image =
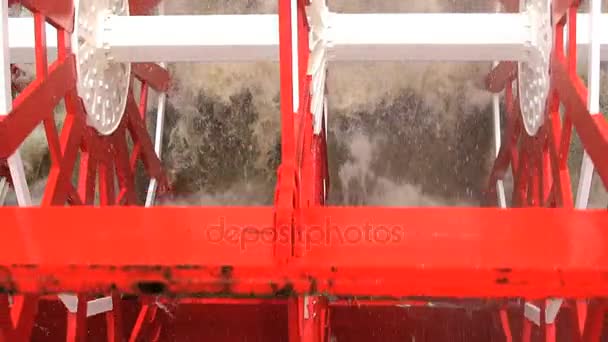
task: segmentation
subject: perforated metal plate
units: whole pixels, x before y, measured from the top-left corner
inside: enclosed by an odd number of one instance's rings
[[[82,98],[87,115],[87,125],[94,127],[101,135],[109,135],[116,130],[124,114],[129,87],[131,67],[129,63],[119,63],[110,59],[108,47],[103,42],[104,27],[103,23],[109,15],[129,15],[128,0],[75,0],[75,26],[72,41],[76,56],[78,81],[77,86],[78,95]]]
[[[529,17],[530,33],[530,52],[528,60],[523,62],[518,62],[518,84],[520,108],[525,129],[528,134],[532,136],[536,135],[543,124],[545,120],[545,111],[550,88],[550,78],[549,71],[553,40],[553,34],[551,22],[551,0],[520,0],[520,10],[526,12]]]

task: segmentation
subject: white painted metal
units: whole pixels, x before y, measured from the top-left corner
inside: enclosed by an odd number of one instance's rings
[[[274,15],[220,15],[184,16],[162,16],[116,17],[111,18],[108,25],[111,29],[107,36],[113,56],[118,60],[143,61],[191,62],[195,61],[206,62],[220,62],[278,60],[278,17]],[[133,48],[133,43],[139,47]]]
[[[95,0],[75,0],[75,25],[71,43],[75,50],[77,75],[77,91],[83,102],[87,115],[87,124],[97,130],[100,134],[108,135],[114,132],[120,123],[125,111],[131,73],[131,67],[130,63],[114,61],[105,42],[104,36],[107,17],[114,15],[123,15],[128,16],[129,12],[128,0],[109,0],[100,2]]]
[[[0,93],[0,116],[7,115],[11,112],[12,108],[11,72],[10,67],[9,29],[9,20],[8,16],[9,12],[7,1],[3,1],[0,5],[0,16],[1,24],[0,45],[2,49],[0,52],[0,78],[2,81],[2,90]],[[32,206],[32,201],[31,196],[27,182],[23,165],[19,150],[17,150],[14,154],[7,159],[7,161],[12,179],[14,188],[19,206]]]
[[[555,322],[557,316],[563,302],[563,299],[551,299],[546,301],[545,318],[547,324],[551,324]],[[540,326],[541,322],[540,312],[540,308],[532,303],[526,302],[524,309],[524,316],[529,320],[538,326]]]
[[[297,112],[299,108],[299,81],[298,77],[299,73],[298,35],[298,0],[290,0],[291,30],[291,36],[292,58],[292,87],[293,113]]]
[[[167,93],[159,93],[156,113],[156,124],[154,136],[154,151],[158,157],[158,159],[162,159],[163,134],[163,130],[165,126],[165,110],[167,102]],[[145,206],[149,207],[153,206],[156,199],[156,190],[158,187],[158,181],[153,177],[148,185],[148,192],[146,195],[146,201]],[[158,15],[165,15],[165,3],[161,1],[161,2],[158,6]],[[166,63],[160,63],[160,67],[166,68]]]
[[[157,109],[157,116],[155,132],[155,145],[154,149],[159,159],[161,159],[162,148],[164,123],[164,117],[166,105],[166,94],[164,93],[159,94]],[[148,189],[145,205],[147,207],[154,205],[158,183],[156,179],[151,179]],[[164,66],[163,64],[160,65]]]
[[[527,17],[520,14],[471,14],[442,13],[438,14],[332,14],[330,38],[334,45],[330,52],[332,57],[338,60],[415,60],[476,61],[517,60],[524,57],[528,49],[525,45],[529,32],[526,26]]]
[[[400,14],[330,14],[329,21],[328,39],[332,41],[332,46],[328,48],[329,60],[343,61],[362,60],[443,61],[466,61],[525,60],[530,48],[526,45],[529,35],[526,16],[522,14],[490,13],[460,14],[404,13]],[[147,62],[249,62],[278,60],[278,19],[276,15],[214,15],[192,16],[174,16],[110,17],[103,37],[111,50],[111,54],[116,61]],[[34,61],[33,18],[10,18],[10,42],[12,62],[30,63]],[[608,14],[601,14],[598,33],[602,60],[608,60]],[[577,35],[581,58],[585,55],[590,38],[588,30],[578,30]],[[49,24],[47,34],[50,59],[57,53],[54,31]],[[589,14],[579,14],[577,18],[579,27],[585,27],[589,22]]]
[[[332,43],[328,40],[327,33],[329,29],[329,10],[326,4],[325,0],[312,0],[310,5],[306,8],[311,28],[309,35],[310,47],[310,56],[308,66],[307,74],[311,76],[312,81],[311,88],[311,112],[314,120],[313,124],[314,134],[320,134],[323,126],[325,95],[325,86],[327,70],[327,48]]]
[[[112,297],[106,296],[98,299],[87,301],[87,317],[89,317],[112,310],[113,306],[112,301]],[[69,313],[77,313],[78,297],[74,295],[64,294],[59,294],[58,296],[65,306]]]
[[[495,156],[498,156],[500,150],[501,144],[501,135],[500,112],[500,103],[499,94],[493,94],[493,116],[494,134]],[[498,204],[500,208],[507,208],[506,197],[504,188],[504,184],[502,180],[498,180],[496,185],[497,189]],[[494,67],[499,63],[495,62]]]
[[[30,17],[26,17],[22,18],[9,18],[8,38],[10,50],[11,63],[16,63],[31,64],[35,63],[34,19]],[[47,51],[49,60],[55,60],[57,57],[57,38],[56,29],[51,25],[47,23],[46,28]]]
[[[602,32],[600,32],[601,4],[601,0],[590,0],[590,9],[589,32],[590,38],[588,63],[588,106],[589,112],[593,115],[598,115],[599,111],[600,77],[600,41]],[[584,153],[579,179],[575,203],[576,209],[587,209],[594,170],[594,166],[592,161],[588,154]]]
[[[540,308],[537,306],[529,302],[526,302],[524,306],[524,317],[532,322],[538,326],[540,325]]]
[[[469,61],[517,60],[525,56],[527,34],[526,17],[518,14],[332,14],[328,16],[330,28],[327,38],[334,43],[329,55],[332,60],[442,60]],[[166,59],[172,61],[235,61],[278,60],[278,24],[276,15],[224,15],[217,16],[171,16],[159,17],[113,18],[110,25],[113,33],[109,41],[116,59],[128,59],[134,61]],[[248,27],[245,32],[238,27]],[[188,35],[180,34],[187,29]],[[139,48],[133,49],[134,43]],[[222,35],[214,34],[222,31]]]
[[[157,106],[157,112],[156,121],[154,146],[155,152],[160,160],[162,158],[163,135],[165,111],[166,107],[166,93],[160,93],[159,96]],[[149,207],[154,205],[155,201],[158,182],[154,177],[150,182],[148,189],[145,203],[145,207]],[[164,14],[164,2],[161,2],[158,7],[159,16]],[[160,66],[164,68],[166,67],[166,63],[160,63]]]
[[[524,8],[529,20],[528,24],[530,34],[527,44],[530,48],[528,57],[518,63],[518,87],[519,101],[524,127],[527,133],[532,136],[536,135],[545,120],[545,111],[550,85],[550,63],[553,40],[553,29],[551,23],[551,0],[520,0],[520,8]]]

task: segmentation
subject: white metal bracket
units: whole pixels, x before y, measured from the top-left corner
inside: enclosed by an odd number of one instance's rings
[[[564,299],[552,299],[547,301],[545,312],[545,320],[546,324],[553,324],[555,321],[560,309]],[[532,303],[526,302],[524,309],[524,316],[538,326],[540,326],[541,322],[540,313],[540,308]]]
[[[107,312],[113,309],[112,299],[111,295],[106,297],[100,298],[93,300],[87,301],[87,318],[98,314]],[[59,294],[58,296],[65,306],[69,313],[76,313],[78,305],[78,298],[76,295],[68,294]]]
[[[306,8],[308,19],[311,29],[309,34],[310,56],[308,64],[307,74],[312,77],[311,92],[311,110],[314,122],[314,134],[320,134],[323,126],[325,95],[325,85],[327,70],[327,61],[328,59],[327,50],[331,43],[328,38],[328,31],[331,27],[330,22],[331,15],[328,8],[325,0],[312,0],[310,5]]]

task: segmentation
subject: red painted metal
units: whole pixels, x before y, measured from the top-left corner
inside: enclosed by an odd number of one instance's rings
[[[151,11],[163,0],[129,0],[130,10],[130,15],[144,15],[151,14]]]
[[[514,12],[518,12],[519,10],[519,1],[517,0],[500,0],[506,12],[512,13]]]
[[[132,63],[132,69],[133,73],[141,80],[147,81],[145,82],[156,91],[165,92],[169,89],[170,76],[167,70],[161,67],[155,63]]]
[[[139,111],[145,111],[145,106],[136,107],[131,93],[128,100],[127,113],[123,122],[114,134],[108,137],[101,136],[85,125],[84,110],[80,101],[75,94],[75,76],[74,56],[69,51],[69,39],[65,39],[63,31],[58,33],[59,59],[47,69],[44,24],[44,16],[35,10],[40,9],[26,2],[23,4],[35,13],[37,77],[14,101],[14,109],[0,124],[0,134],[5,137],[0,145],[0,158],[8,158],[42,120],[44,123],[51,156],[51,169],[42,204],[58,205],[68,202],[72,204],[86,203],[92,205],[94,198],[96,170],[98,171],[101,194],[100,199],[103,204],[112,204],[117,203],[134,204],[136,200],[133,176],[136,159],[142,160],[150,177],[158,179],[164,188],[166,183],[160,162],[156,156],[150,139]],[[168,74],[146,65],[136,68],[138,77],[145,81],[144,89],[149,80],[158,90],[166,90],[168,85]],[[65,97],[67,113],[62,132],[58,134],[54,123],[52,109]],[[71,182],[72,175],[79,151],[82,152],[80,180],[77,192]],[[127,131],[138,148],[131,161],[126,142]],[[120,190],[117,199],[114,193],[114,173],[118,178]]]
[[[74,11],[73,0],[57,0],[53,1],[41,0],[19,0],[24,7],[35,13],[39,13],[47,19],[49,23],[53,24],[55,27],[60,28],[68,32],[73,32]]]
[[[0,341],[24,341],[29,340],[37,311],[37,303],[38,299],[36,295],[19,295],[11,298],[12,304],[9,311],[9,297],[5,294],[0,294]]]
[[[12,186],[12,179],[10,173],[10,169],[9,169],[7,161],[3,159],[0,159],[0,177],[1,177],[5,178],[8,182],[9,185]]]
[[[40,79],[36,79],[21,92],[13,103],[13,109],[10,114],[0,121],[0,136],[2,136],[2,144],[0,144],[0,158],[6,158],[13,154],[18,147],[25,139],[44,118],[52,115],[51,109],[55,107],[61,99],[74,85],[75,74],[74,73],[75,68],[73,54],[70,57],[56,61],[49,68],[49,74],[44,80]],[[41,111],[40,108],[49,108],[49,111]]]
[[[331,208],[300,209],[300,214],[308,237],[306,254],[284,267],[277,269],[273,253],[272,208],[67,208],[1,209],[8,227],[0,254],[3,263],[2,286],[27,293],[66,291],[108,291],[114,288],[129,292],[207,293],[243,295],[269,295],[292,292],[305,294],[324,293],[353,296],[423,296],[492,297],[519,296],[536,299],[550,296],[581,297],[606,295],[606,280],[596,275],[608,267],[607,241],[602,229],[608,222],[607,213],[549,209],[531,209],[515,211],[467,209],[443,209],[440,216],[435,209]],[[545,253],[536,247],[540,239],[547,245],[564,253]],[[87,249],[73,250],[71,241],[79,241]],[[156,252],[172,245],[180,247],[167,254]],[[80,227],[85,218],[90,222],[90,230],[83,231]],[[29,228],[27,237],[20,234],[24,226]],[[66,223],[63,218],[67,211],[72,219]],[[37,252],[35,260],[30,252],[33,248]],[[429,249],[442,251],[428,254]],[[137,244],[139,249],[128,248]]]
[[[159,181],[162,189],[167,184],[160,163],[155,154],[143,120],[147,104],[136,105],[131,91],[128,100],[127,113],[116,132],[109,136],[100,136],[92,129],[86,126],[84,109],[75,92],[76,78],[74,56],[71,52],[69,34],[73,29],[73,8],[71,0],[49,2],[45,1],[23,0],[22,4],[34,13],[35,23],[36,79],[26,87],[14,89],[18,94],[11,113],[0,121],[0,158],[5,158],[12,154],[37,125],[44,124],[51,160],[51,168],[41,206],[94,204],[96,183],[99,182],[99,205],[136,204],[134,180],[135,163],[141,159],[149,175]],[[0,300],[0,341],[27,341],[33,330],[33,326],[40,303],[36,293],[10,297],[14,303],[9,307],[9,297],[2,293]],[[81,292],[77,312],[64,314],[65,328],[60,333],[69,341],[83,341],[87,339],[88,321],[86,314],[86,300],[91,297]],[[143,64],[135,66],[136,76],[144,83],[142,88],[147,91],[147,84],[160,91],[168,90],[168,73],[154,65]],[[58,30],[58,59],[51,65],[47,66],[45,21],[55,25]],[[123,320],[119,309],[107,313],[106,334],[110,341],[123,341]],[[61,132],[57,131],[53,117],[53,109],[61,99],[65,99],[66,115]],[[77,185],[72,184],[72,177],[79,154],[80,158],[79,180]],[[137,150],[131,157],[127,145],[127,134],[131,135]],[[113,306],[120,309],[122,299],[114,292],[108,292],[113,294]],[[119,195],[115,194],[115,178],[118,182]],[[61,314],[53,316],[61,322]],[[13,72],[19,71],[13,66]]]
[[[575,128],[585,149],[592,159],[604,184],[608,184],[608,162],[600,154],[608,148],[608,124],[602,115],[591,115],[587,109],[587,90],[576,72],[576,35],[571,33],[566,57],[563,48],[563,29],[566,22],[562,21],[556,28],[556,41],[551,65],[552,73],[552,89],[549,101],[547,122],[536,138],[528,137],[523,130],[517,100],[512,93],[512,85],[507,81],[506,91],[507,127],[500,152],[490,178],[489,202],[495,202],[495,181],[504,177],[507,167],[511,165],[515,178],[514,204],[522,206],[531,203],[546,206],[572,207],[572,197],[569,172],[567,168],[567,161],[572,129]],[[566,114],[562,125],[559,111],[560,102],[565,106]],[[505,79],[494,75],[503,74],[499,66],[493,70],[493,79]],[[576,21],[569,21],[569,32],[576,32]],[[506,87],[494,82],[490,88],[496,90]],[[536,191],[537,183],[542,181],[542,188]],[[576,5],[569,10],[576,14]]]
[[[485,83],[488,90],[495,93],[501,92],[501,91],[506,88],[504,87],[517,77],[517,66],[516,62],[500,62],[492,71],[486,78]]]
[[[292,75],[292,65],[291,10],[291,4],[287,1],[279,1],[279,25],[280,83],[281,141],[281,163],[277,171],[277,183],[275,193],[275,228],[287,238],[276,241],[275,250],[276,259],[279,264],[286,264],[292,256],[294,209],[298,207],[296,153],[294,108],[293,89],[293,78],[297,75]]]
[[[576,130],[585,149],[595,163],[598,174],[606,187],[608,183],[608,165],[603,155],[608,148],[608,124],[601,114],[592,116],[587,109],[587,91],[576,70],[577,61],[576,42],[576,15],[579,1],[565,0],[553,2],[553,21],[555,29],[554,49],[551,62],[551,89],[547,109],[547,121],[536,137],[530,137],[523,131],[517,95],[512,92],[513,87],[512,83],[517,73],[515,64],[508,62],[502,63],[494,69],[488,77],[486,84],[490,91],[500,92],[504,87],[507,119],[507,125],[500,150],[491,174],[488,196],[488,203],[496,204],[496,181],[504,178],[507,169],[510,165],[514,176],[513,206],[520,207],[533,206],[573,208],[573,199],[570,175],[567,164],[573,128]],[[589,307],[585,300],[565,301],[565,306],[570,307],[570,320],[559,319],[556,323],[546,324],[544,316],[545,301],[538,305],[541,310],[541,319],[540,334],[542,339],[548,341],[556,341],[556,329],[558,324],[571,332],[570,341],[598,341],[601,335],[605,306],[594,303]],[[531,322],[524,318],[522,339],[529,342],[533,331]],[[564,25],[568,25],[568,45],[564,52]],[[560,103],[565,107],[565,114],[562,121],[560,110]],[[555,248],[556,254],[564,251],[560,248]]]

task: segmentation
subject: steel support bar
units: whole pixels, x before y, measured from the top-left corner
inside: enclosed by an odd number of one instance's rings
[[[330,58],[341,60],[370,60],[475,61],[518,60],[524,57],[528,49],[525,45],[529,32],[526,26],[527,16],[518,14],[497,14],[487,13],[481,14],[431,13],[417,14],[335,14],[330,21],[329,40],[333,46],[329,51]]]
[[[306,249],[302,257],[294,259],[287,264],[279,267],[273,253],[274,241],[286,237],[274,234],[273,208],[119,208],[0,208],[4,223],[4,237],[0,242],[0,288],[10,292],[29,293],[82,292],[109,293],[113,290],[144,294],[195,294],[199,296],[254,296],[302,294],[326,294],[346,296],[510,297],[538,298],[555,297],[604,297],[608,295],[608,278],[601,276],[608,271],[608,213],[559,209],[515,209],[511,210],[467,208],[314,208],[300,210]],[[560,250],[560,253],[548,253],[540,246]],[[82,230],[82,222],[88,222],[88,229]]]
[[[522,14],[491,13],[463,14],[452,13],[420,14],[405,13],[401,14],[331,14],[328,25],[329,59],[339,61],[366,60],[441,61],[470,61],[521,60],[525,58],[529,48],[527,44],[530,34],[526,26],[526,17]],[[144,62],[233,62],[278,61],[278,17],[274,15],[201,15],[191,16],[181,15],[177,16],[148,16],[112,17],[107,23],[104,40],[110,46],[112,56],[119,61]],[[32,63],[34,59],[34,28],[31,18],[11,18],[9,25],[9,43],[11,50],[11,63]],[[608,14],[602,14],[599,26],[600,47],[602,60],[608,60]],[[53,29],[49,26],[47,33],[49,58],[56,56],[56,43]],[[590,39],[588,29],[577,30],[577,39],[579,46],[588,46]],[[579,14],[577,19],[581,27],[588,27],[589,14]],[[581,48],[581,53],[586,53],[587,48]]]

